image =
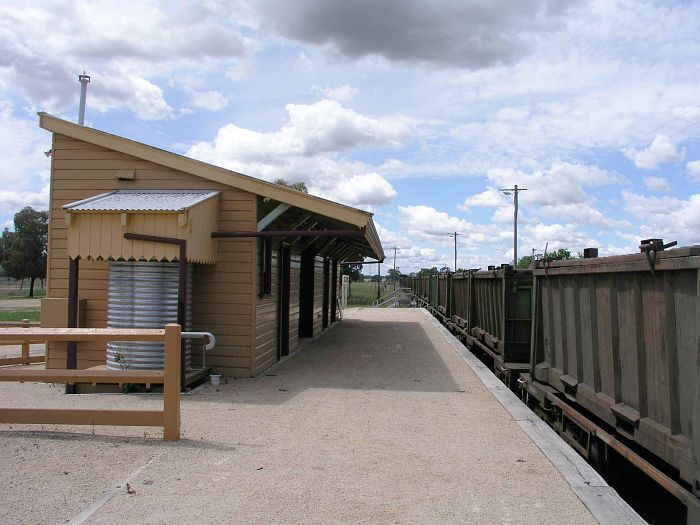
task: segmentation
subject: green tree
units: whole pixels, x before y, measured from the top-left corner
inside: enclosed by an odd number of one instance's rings
[[[359,282],[363,281],[363,276],[361,272],[362,264],[341,264],[341,275],[348,275],[351,282]],[[362,261],[363,257],[359,254],[352,254],[347,257],[346,260],[351,261]]]
[[[306,182],[289,183],[282,178],[278,178],[273,183],[284,186],[304,193],[308,193],[308,189],[305,183]]]
[[[395,270],[392,268],[388,270],[387,275],[387,281],[393,283],[399,283],[402,276],[401,272],[399,270]]]
[[[6,275],[16,279],[30,279],[29,297],[33,297],[35,280],[45,278],[46,274],[48,227],[48,212],[42,211],[37,211],[30,207],[25,207],[14,215],[14,231],[4,230],[0,239],[0,262]]]
[[[580,258],[580,255],[576,256],[572,255],[571,251],[567,249],[561,248],[557,250],[546,254],[546,259],[551,261],[554,260],[568,260],[578,258]],[[529,255],[519,258],[517,268],[525,269],[533,267],[533,263],[544,258],[544,255],[536,254],[533,262],[533,256]]]
[[[422,277],[434,275],[438,273],[438,271],[437,267],[433,267],[431,268],[422,268],[417,274],[418,277]]]

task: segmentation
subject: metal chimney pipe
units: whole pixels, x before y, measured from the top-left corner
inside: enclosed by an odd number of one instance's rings
[[[81,89],[79,111],[79,115],[78,122],[80,125],[84,125],[85,109],[86,103],[87,85],[90,81],[90,76],[86,74],[84,70],[83,74],[79,75],[78,79],[81,84]]]

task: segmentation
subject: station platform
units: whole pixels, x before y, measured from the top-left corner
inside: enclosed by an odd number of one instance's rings
[[[450,334],[422,309],[359,309],[346,311],[345,319],[258,378],[233,380],[216,387],[210,385],[182,398],[182,441],[168,444],[158,440],[160,429],[96,427],[43,428],[0,425],[0,481],[4,488],[0,502],[8,522],[123,523],[517,523],[628,523],[643,522],[594,470],[526,407]],[[64,396],[56,386],[0,384],[0,406],[115,407],[114,395]],[[147,408],[162,403],[158,395],[120,396],[118,408]]]

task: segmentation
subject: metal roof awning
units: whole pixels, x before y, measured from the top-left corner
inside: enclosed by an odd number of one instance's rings
[[[68,254],[70,258],[88,260],[140,260],[173,261],[179,258],[179,249],[176,245],[124,238],[124,233],[185,240],[188,262],[211,264],[216,262],[217,256],[216,242],[209,237],[218,225],[218,196],[220,192],[215,190],[117,190],[97,195],[63,206],[68,230]]]
[[[181,212],[219,194],[219,191],[196,190],[115,190],[110,192],[98,195],[63,206],[66,211],[122,211],[127,212],[142,211]]]

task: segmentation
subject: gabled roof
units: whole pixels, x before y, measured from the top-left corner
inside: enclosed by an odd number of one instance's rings
[[[205,200],[218,195],[220,191],[194,190],[128,190],[120,189],[88,198],[63,206],[66,211],[107,211],[122,212],[145,211],[182,212]]]
[[[40,127],[49,131],[155,163],[209,180],[255,194],[351,225],[365,230],[364,238],[377,259],[383,260],[385,256],[370,213],[249,176],[125,138],[63,120],[44,112],[39,112]]]

